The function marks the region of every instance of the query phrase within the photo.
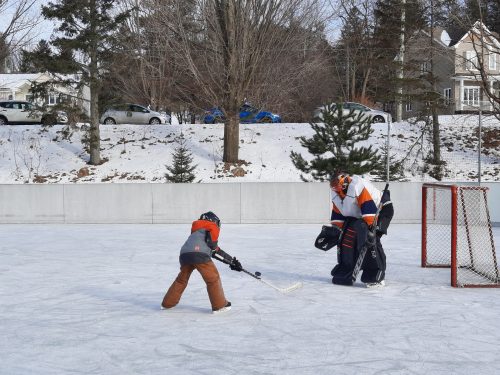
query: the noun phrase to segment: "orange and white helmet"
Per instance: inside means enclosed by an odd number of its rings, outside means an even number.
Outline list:
[[[332,190],[333,190],[342,197],[346,195],[349,184],[351,182],[351,178],[348,173],[339,171],[340,172],[335,172],[330,179],[330,186]]]

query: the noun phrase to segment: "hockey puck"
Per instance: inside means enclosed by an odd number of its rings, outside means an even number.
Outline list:
[[[261,273],[257,271],[258,272],[255,272],[256,277],[257,276],[261,276]]]

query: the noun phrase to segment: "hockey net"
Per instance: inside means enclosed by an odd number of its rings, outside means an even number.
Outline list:
[[[500,287],[500,280],[493,236],[487,202],[487,188],[478,186],[462,186],[438,184],[423,184],[422,189],[422,267],[451,267],[451,285],[455,287]]]

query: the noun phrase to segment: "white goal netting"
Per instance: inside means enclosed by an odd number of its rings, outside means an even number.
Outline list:
[[[500,279],[487,202],[487,188],[475,186],[465,186],[430,184],[423,184],[422,227],[422,267],[451,267],[451,282],[453,286],[463,287],[482,286],[500,286]]]

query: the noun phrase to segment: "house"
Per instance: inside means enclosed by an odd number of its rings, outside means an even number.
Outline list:
[[[7,74],[0,74],[0,100],[24,100],[32,102],[33,98],[31,91],[31,86],[33,82],[40,83],[46,82],[54,78],[48,73],[32,73],[28,74],[20,73],[11,73]],[[70,98],[82,108],[87,115],[90,113],[90,92],[87,86],[82,89],[76,89],[68,85],[55,84],[53,91],[48,94],[41,104],[52,106],[57,104],[64,100]],[[79,79],[76,75],[74,78]]]
[[[486,111],[494,111],[492,104],[488,100],[486,90],[498,97],[500,93],[500,47],[499,36],[488,30],[486,26],[478,20],[474,25],[459,41],[454,44],[450,45],[454,52],[455,57],[454,66],[454,73],[451,78],[453,82],[452,89],[452,93],[455,100],[455,113],[476,111],[480,108]],[[484,78],[481,77],[481,71],[484,72]]]
[[[485,25],[478,21],[473,27],[458,40],[453,41],[445,30],[441,28],[435,28],[433,32],[431,49],[431,33],[427,30],[422,30],[416,33],[408,42],[406,58],[406,80],[415,84],[407,84],[404,90],[407,96],[403,108],[404,118],[413,117],[426,106],[424,94],[431,91],[431,57],[434,63],[435,92],[441,99],[438,111],[441,114],[468,113],[481,111],[495,111],[494,106],[488,100],[486,89],[497,97],[500,93],[500,44],[498,36],[488,30]]]

